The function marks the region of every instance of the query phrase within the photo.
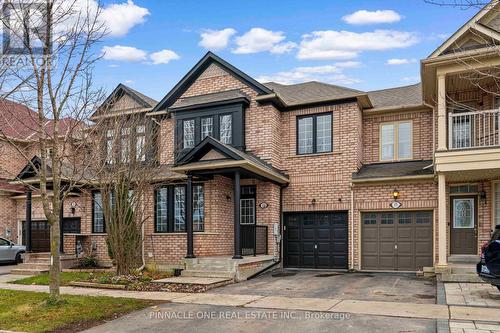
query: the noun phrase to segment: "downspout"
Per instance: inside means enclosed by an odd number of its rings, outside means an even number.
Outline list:
[[[428,107],[432,109],[432,146],[432,164],[424,168],[424,169],[432,167],[435,165],[435,160],[436,134],[435,129],[436,131],[435,125],[436,127],[436,121],[435,108],[431,105],[426,102],[423,103],[423,104]]]
[[[144,222],[143,220],[141,227],[141,254],[142,264],[138,269],[138,271],[142,271],[144,270],[146,266],[145,255],[145,235],[144,226]],[[144,212],[144,200],[141,200],[142,211]]]
[[[351,180],[350,188],[351,200],[350,199],[351,210],[350,217],[351,227],[349,228],[350,232],[351,255],[351,259],[349,267],[349,270],[354,270],[354,191],[353,187],[354,185]]]

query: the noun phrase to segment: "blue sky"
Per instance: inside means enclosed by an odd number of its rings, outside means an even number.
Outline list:
[[[465,10],[428,4],[421,0],[366,1],[362,0],[307,0],[268,1],[260,0],[219,0],[215,1],[183,0],[114,0],[105,2],[105,17],[110,27],[111,34],[101,42],[100,48],[107,53],[97,66],[96,82],[111,91],[120,81],[158,100],[162,98],[209,49],[253,77],[264,81],[273,80],[289,83],[312,80],[319,80],[363,90],[373,90],[419,82],[419,60],[426,57],[449,36],[477,12],[477,8]]]

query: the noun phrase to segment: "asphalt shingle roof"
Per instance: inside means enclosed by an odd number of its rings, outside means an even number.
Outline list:
[[[397,106],[418,105],[422,104],[422,90],[421,83],[412,85],[392,88],[379,90],[368,92],[368,95],[373,104],[374,108],[381,108],[386,107]]]
[[[355,179],[364,179],[375,178],[394,177],[414,176],[425,175],[432,175],[434,171],[433,167],[428,167],[432,165],[432,160],[422,160],[420,161],[397,162],[370,164],[364,165],[357,173],[353,173],[352,178]]]
[[[214,102],[224,101],[231,100],[239,98],[246,98],[248,97],[239,90],[229,90],[225,91],[189,97],[178,99],[170,108],[174,109],[176,108],[180,108],[209,103]]]
[[[283,99],[286,104],[290,106],[335,99],[352,98],[366,93],[365,92],[349,88],[313,81],[302,83],[289,85],[285,85],[273,82],[263,84],[275,92]]]

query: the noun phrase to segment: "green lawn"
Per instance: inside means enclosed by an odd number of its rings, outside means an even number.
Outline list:
[[[100,272],[96,273],[80,272],[61,272],[60,276],[61,280],[61,285],[68,285],[69,282],[76,281],[85,281],[96,280],[97,282],[102,279],[103,280],[107,280],[115,274],[111,272]],[[10,282],[15,284],[30,285],[34,284],[37,285],[49,285],[49,277],[48,273],[37,275]]]
[[[45,332],[57,330],[78,331],[98,324],[104,320],[115,318],[130,312],[156,304],[156,302],[152,301],[123,298],[78,296],[66,295],[62,296],[63,302],[57,305],[47,305],[45,301],[49,295],[45,293],[4,290],[0,290],[0,330],[22,331],[29,332]]]

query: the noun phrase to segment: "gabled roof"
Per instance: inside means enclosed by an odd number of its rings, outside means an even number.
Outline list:
[[[152,112],[163,110],[171,106],[186,90],[211,64],[215,63],[241,81],[255,90],[260,94],[269,94],[273,92],[267,87],[241,71],[218,56],[211,52],[208,52],[173,88],[153,109]]]
[[[306,82],[297,84],[286,85],[273,82],[263,84],[278,94],[281,99],[285,102],[286,106],[295,106],[316,103],[338,99],[338,100],[343,99],[354,98],[367,94],[362,91],[330,84],[315,81]]]
[[[438,57],[444,53],[456,43],[459,39],[467,34],[471,30],[478,34],[478,33],[495,39],[500,43],[500,36],[498,32],[494,30],[480,22],[483,18],[498,6],[499,2],[498,0],[493,0],[486,4],[483,8],[452,35],[431,54],[429,55],[428,59]]]
[[[287,176],[277,169],[268,164],[257,157],[239,150],[229,145],[222,143],[214,138],[209,136],[200,142],[185,155],[177,161],[177,165],[170,170],[176,172],[189,172],[203,170],[209,170],[235,168],[241,168],[256,174],[279,184],[288,184],[289,181]],[[216,152],[217,157],[205,160],[202,158],[212,151]]]
[[[16,177],[15,179],[18,180],[24,180],[30,178],[37,177],[41,166],[41,160],[38,156],[34,156],[26,165]],[[50,167],[48,165],[47,168],[48,173],[52,172],[51,171]]]
[[[219,92],[193,96],[180,99],[176,100],[174,103],[169,109],[174,110],[187,109],[195,107],[207,106],[214,105],[218,105],[232,102],[236,101],[240,101],[248,104],[249,100],[247,96],[239,90],[230,90]]]
[[[122,96],[126,94],[129,96],[138,104],[139,108],[143,108],[147,109],[149,108],[153,108],[158,102],[152,98],[145,95],[121,83],[120,83],[98,108],[98,110],[91,116],[93,117],[101,115],[105,112],[109,112],[109,110],[115,102],[119,100]]]

